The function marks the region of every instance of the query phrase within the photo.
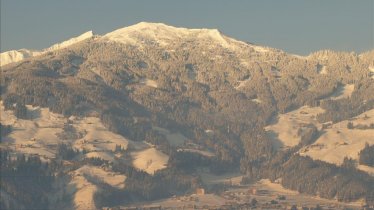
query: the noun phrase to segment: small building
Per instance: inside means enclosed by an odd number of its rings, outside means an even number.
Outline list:
[[[199,195],[204,195],[205,193],[205,189],[203,188],[197,188],[196,190],[196,194]]]
[[[256,195],[257,193],[257,189],[255,188],[250,188],[248,191],[249,194]]]

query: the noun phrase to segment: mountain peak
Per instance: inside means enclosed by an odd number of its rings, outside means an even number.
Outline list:
[[[55,44],[48,48],[43,50],[44,51],[56,50],[68,47],[69,46],[79,42],[90,38],[93,37],[93,33],[92,31],[88,31],[78,36],[67,40],[60,43]]]
[[[176,32],[176,33],[185,31],[196,32],[198,31],[203,32],[215,32],[220,33],[218,29],[211,29],[203,28],[199,29],[191,28],[177,27],[165,24],[166,23],[150,22],[140,22],[138,23],[121,29],[145,30],[147,29],[152,30],[167,30]]]
[[[268,52],[272,50],[271,48],[259,46],[258,45],[246,43],[227,36],[222,33],[217,29],[212,29],[204,28],[198,29],[179,27],[170,26],[163,23],[145,22],[140,22],[136,24],[115,30],[102,36],[103,40],[116,42],[128,45],[136,46],[141,48],[145,46],[158,46],[165,47],[176,43],[191,42],[213,46],[220,46],[226,49],[235,50],[241,50],[245,48],[250,48],[260,53]]]
[[[228,38],[222,34],[219,30],[215,29],[208,29],[204,28],[200,29],[191,29],[187,28],[170,26],[163,23],[141,22],[134,25],[118,29],[103,36],[104,39],[107,39],[125,44],[138,45],[142,43],[157,43],[162,46],[166,45],[180,39],[208,39],[211,41],[215,41],[224,46],[228,46]]]
[[[175,28],[175,27],[167,25],[163,23],[151,22],[140,22],[131,26],[125,27],[126,28],[132,27],[135,28],[140,29],[151,28],[155,29],[160,28]]]
[[[82,41],[93,37],[93,33],[92,31],[88,31],[76,37],[74,37],[65,41],[53,45],[48,48],[41,50],[42,51],[24,49],[7,51],[0,54],[0,66],[3,66],[7,64],[20,61],[27,58],[36,56],[49,52],[65,48]]]

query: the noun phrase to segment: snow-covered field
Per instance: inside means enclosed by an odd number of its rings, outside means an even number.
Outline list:
[[[344,161],[344,157],[349,157],[355,160],[358,160],[358,153],[364,148],[366,143],[373,145],[374,143],[374,129],[348,129],[347,127],[348,119],[331,125],[331,127],[324,130],[323,134],[319,137],[315,143],[302,149],[300,152],[300,154],[312,157],[314,159],[322,160],[327,162],[332,163],[339,165]],[[354,126],[358,124],[363,125],[369,125],[374,122],[374,109],[369,111],[365,112],[351,120]]]
[[[133,158],[131,163],[137,168],[151,174],[166,167],[169,157],[152,146],[144,142],[134,142],[110,131],[101,123],[99,118],[93,117],[80,117],[72,116],[68,118],[58,114],[50,112],[48,108],[33,107],[27,104],[27,110],[28,119],[19,119],[14,115],[12,111],[5,110],[1,101],[0,108],[1,123],[4,125],[12,125],[12,131],[8,136],[3,138],[2,146],[8,147],[18,152],[33,155],[37,155],[46,161],[55,157],[58,144],[62,143],[69,144],[74,148],[82,151],[83,149],[87,151],[83,157],[97,157],[112,162],[117,158],[121,158],[121,153],[115,152],[116,145],[122,146],[120,147]],[[102,190],[101,185],[106,184],[119,189],[124,189],[126,177],[123,175],[115,173],[108,168],[103,168],[95,166],[86,165],[70,172],[71,177],[71,181],[65,185],[65,192],[73,197],[73,208],[83,210],[92,209],[96,209],[94,201],[94,194]],[[77,139],[66,139],[61,137],[61,133],[63,132],[66,125],[72,126],[76,131],[82,135]],[[127,150],[129,145],[131,145],[131,151]]]
[[[135,167],[146,172],[150,174],[154,174],[155,171],[162,169],[167,167],[167,163],[169,159],[169,157],[165,154],[159,151],[154,148],[148,148],[150,149],[145,149],[140,151],[132,152],[131,155],[133,159],[133,163],[134,167]]]
[[[299,152],[300,155],[309,156],[312,158],[339,165],[343,162],[344,158],[348,157],[358,161],[358,153],[364,148],[366,143],[370,145],[374,144],[374,129],[360,129],[356,128],[352,129],[348,129],[347,126],[348,122],[353,123],[353,126],[362,125],[370,126],[370,124],[374,123],[374,110],[371,110],[351,119],[332,124],[328,127],[322,130],[322,124],[318,123],[316,119],[316,115],[325,111],[319,107],[309,107],[305,106],[296,110],[283,114],[279,115],[278,120],[275,124],[270,125],[266,127],[268,134],[273,138],[275,147],[279,148],[296,146],[300,141],[300,137],[297,133],[299,128],[306,124],[314,124],[322,133],[316,141],[311,145],[301,148]],[[358,168],[371,174],[374,174],[374,167],[362,166],[359,165]],[[352,90],[353,86],[348,87],[348,89]],[[349,94],[345,93],[346,97]]]
[[[364,165],[358,165],[357,167],[358,169],[367,173],[372,176],[374,176],[374,167],[372,167]]]
[[[14,115],[12,111],[5,111],[2,102],[0,106],[1,118],[1,123],[7,125],[12,125],[12,132],[6,137],[4,137],[3,142],[10,145],[18,151],[27,154],[37,154],[46,159],[54,157],[55,151],[57,144],[61,142],[57,135],[63,131],[63,127],[67,120],[60,115],[52,113],[47,109],[29,106],[27,106],[30,120],[18,119]]]
[[[94,199],[94,195],[101,190],[100,184],[104,183],[119,189],[124,189],[125,185],[126,176],[107,171],[101,168],[93,166],[88,166],[86,165],[72,172],[72,181],[68,184],[67,189],[68,189],[67,193],[74,195],[73,200],[74,204],[74,208],[79,210],[96,209]]]
[[[335,91],[331,97],[332,100],[337,100],[345,98],[351,97],[351,96],[353,92],[355,87],[354,84],[346,84],[348,85],[339,86],[336,91]]]
[[[13,128],[11,133],[6,137],[4,137],[4,142],[16,150],[26,154],[36,154],[47,159],[55,156],[57,145],[62,143],[66,144],[70,144],[75,148],[79,150],[85,149],[91,153],[85,154],[89,157],[99,157],[106,160],[110,160],[113,154],[116,145],[120,145],[125,150],[126,150],[129,140],[106,129],[100,121],[100,119],[95,117],[88,117],[84,118],[74,117],[67,118],[59,114],[53,113],[47,108],[34,107],[27,105],[29,119],[18,119],[14,115],[12,111],[6,110],[5,112],[3,104],[0,105],[1,117],[1,123],[7,125],[12,125]],[[60,139],[59,134],[63,132],[64,125],[68,125],[68,124],[74,127],[79,132],[85,133],[81,139]]]
[[[152,174],[157,170],[165,168],[168,160],[168,156],[149,145],[143,142],[134,142],[110,131],[101,123],[99,118],[95,117],[73,117],[67,118],[59,114],[53,113],[46,108],[27,106],[30,119],[17,119],[14,115],[12,111],[5,111],[2,103],[0,107],[1,115],[1,123],[7,125],[12,125],[13,130],[8,136],[4,138],[4,143],[17,151],[27,154],[36,154],[46,159],[54,158],[58,143],[71,144],[73,148],[81,151],[86,149],[85,157],[97,157],[109,161],[113,161],[115,157],[121,155],[115,153],[116,146],[120,146],[123,150],[127,150],[129,143],[133,147],[131,154],[133,158],[133,165],[138,168]],[[59,135],[67,124],[74,127],[76,131],[84,134],[80,139],[61,139]],[[171,141],[178,142],[184,137],[180,134],[175,134],[167,133],[167,138]]]
[[[116,188],[121,189],[125,188],[125,184],[126,176],[109,171],[107,171],[102,168],[94,166],[90,166],[86,165],[80,168],[74,172],[76,176],[82,176],[91,178],[93,180],[98,183],[104,183]]]
[[[73,144],[74,147],[81,150],[85,149],[92,152],[100,152],[96,154],[103,154],[103,152],[107,152],[110,156],[115,149],[116,145],[120,145],[122,149],[126,150],[129,143],[129,140],[120,135],[114,133],[107,130],[103,124],[101,123],[99,118],[93,117],[87,117],[85,118],[75,118],[72,124],[77,130],[83,131],[87,134],[81,138],[75,141]],[[104,159],[104,155],[102,158]]]
[[[322,108],[318,107],[312,107],[304,106],[296,110],[283,114],[279,115],[278,119],[276,123],[268,126],[265,128],[273,139],[274,141],[275,147],[279,148],[286,147],[292,147],[297,145],[301,141],[300,137],[297,133],[299,128],[306,124],[314,124],[317,128],[321,128],[321,124],[317,122],[316,118],[317,114],[325,112]]]

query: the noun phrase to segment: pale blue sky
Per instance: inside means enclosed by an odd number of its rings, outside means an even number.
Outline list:
[[[153,22],[162,22],[169,25],[193,28],[217,28],[225,34],[237,39],[257,44],[281,49],[291,53],[305,55],[320,49],[331,49],[341,51],[354,51],[358,53],[369,50],[374,48],[373,34],[374,28],[374,0],[260,0],[256,1],[244,0],[157,0],[136,0],[132,1],[120,0],[1,0],[1,52],[13,49],[27,48],[34,49],[40,49],[90,30],[97,34],[104,34],[115,29],[131,25],[142,21]]]

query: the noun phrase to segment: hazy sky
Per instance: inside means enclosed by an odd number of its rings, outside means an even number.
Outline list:
[[[99,35],[143,21],[152,22],[162,22],[169,25],[193,28],[217,28],[225,34],[237,39],[257,44],[281,49],[292,53],[304,55],[320,49],[332,49],[342,51],[354,51],[360,53],[374,48],[374,40],[373,36],[374,26],[374,0],[260,0],[256,1],[244,0],[147,0],[135,0],[131,1],[121,0],[1,0],[1,52],[13,49],[27,48],[34,49],[40,49],[90,30]]]

